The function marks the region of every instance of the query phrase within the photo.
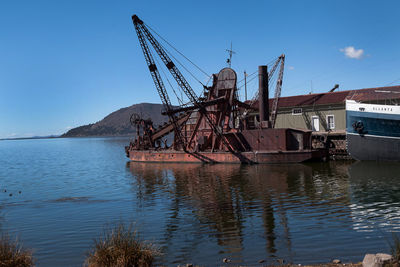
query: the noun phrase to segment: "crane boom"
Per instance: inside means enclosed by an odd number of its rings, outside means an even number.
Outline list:
[[[192,103],[198,103],[198,98],[193,90],[190,85],[170,58],[164,49],[158,41],[154,37],[145,25],[143,21],[139,19],[137,15],[133,15],[132,18],[134,24],[136,28],[140,29],[146,36],[148,40],[154,48],[174,78]]]
[[[268,80],[270,81],[278,66],[281,61],[282,57],[283,56],[284,59],[284,55],[283,55],[279,56],[278,58],[275,62],[268,74]]]
[[[159,95],[162,101],[170,120],[172,123],[174,129],[175,135],[177,138],[178,143],[182,144],[184,150],[186,146],[185,140],[183,137],[179,127],[178,121],[175,115],[169,111],[173,110],[170,99],[167,92],[153,57],[146,41],[145,37],[143,33],[143,27],[139,27],[143,23],[136,15],[132,17],[137,35],[147,64],[156,87]],[[174,144],[175,146],[178,144]]]
[[[167,112],[173,109],[168,95],[165,89],[165,86],[162,80],[152,55],[146,41],[140,28],[136,27],[135,23],[135,28],[145,59],[157,89],[159,95]]]
[[[279,99],[281,94],[281,90],[282,86],[284,69],[285,56],[283,53],[280,57],[281,63],[278,76],[277,82],[275,90],[273,103],[272,107],[271,118],[271,127],[274,128],[275,126],[277,115],[277,111]]]
[[[144,34],[172,75],[182,90],[192,103],[192,104],[198,108],[200,113],[204,116],[215,135],[218,136],[231,153],[235,153],[232,147],[226,139],[222,132],[214,123],[208,114],[204,106],[198,98],[193,90],[187,81],[170,58],[162,46],[154,37],[145,25],[143,21],[136,15],[132,15],[132,20],[138,34],[139,40],[141,44],[143,52],[145,55],[146,60],[160,96],[170,108],[171,106],[167,99],[169,100],[165,87],[161,81],[157,68],[154,62],[149,61],[152,57],[143,35]],[[175,133],[181,136],[181,133],[176,126]],[[177,121],[171,113],[170,119],[171,117],[173,121]],[[172,110],[167,108],[167,113]],[[147,47],[147,49],[143,49],[143,47]],[[183,140],[183,137],[179,138]]]

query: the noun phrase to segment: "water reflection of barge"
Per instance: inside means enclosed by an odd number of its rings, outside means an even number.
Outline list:
[[[346,128],[347,150],[351,157],[358,160],[393,161],[400,161],[400,106],[394,105],[385,105],[358,103],[352,100],[346,100]]]
[[[247,255],[249,246],[256,252],[252,256],[267,253],[270,265],[276,262],[277,254],[287,262],[298,261],[295,254],[303,246],[297,240],[314,238],[311,246],[307,250],[325,249],[322,253],[327,258],[325,245],[320,245],[330,238],[317,238],[310,229],[320,229],[321,222],[337,224],[338,217],[347,218],[349,214],[348,180],[346,174],[348,165],[338,164],[327,165],[318,163],[308,164],[262,164],[258,165],[220,164],[209,165],[168,163],[152,163],[128,162],[127,167],[133,175],[139,198],[148,199],[159,199],[160,195],[166,197],[170,214],[165,223],[165,235],[169,250],[176,252],[177,248],[169,244],[177,244],[178,235],[185,231],[188,222],[197,229],[190,232],[202,233],[200,237],[212,236],[220,247],[219,251],[224,251],[235,265],[252,265],[248,262],[241,262]],[[195,238],[193,247],[198,246],[198,240]],[[328,171],[332,177],[323,177]],[[307,261],[300,252],[301,261]],[[194,221],[190,221],[187,216],[193,216]],[[249,245],[245,240],[251,240]]]

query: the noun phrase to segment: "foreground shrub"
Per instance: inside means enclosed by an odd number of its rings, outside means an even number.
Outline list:
[[[391,249],[391,253],[393,257],[396,262],[400,262],[400,240],[398,235],[394,233],[392,233],[393,239],[393,241],[391,245],[390,244]]]
[[[136,231],[134,231],[132,225],[127,227],[120,223],[119,225],[109,230],[106,230],[102,236],[94,241],[94,247],[87,257],[86,262],[89,267],[117,267],[140,266],[151,266],[156,255],[158,255],[158,251],[152,245],[140,240]]]
[[[0,241],[0,267],[27,267],[34,266],[34,260],[32,256],[32,252],[28,250],[24,250],[17,240],[15,241],[11,241],[9,236],[5,235],[2,235]]]

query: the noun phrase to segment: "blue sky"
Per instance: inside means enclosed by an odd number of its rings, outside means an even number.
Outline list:
[[[237,71],[239,80],[243,78],[243,71],[250,73],[256,70],[258,65],[265,64],[282,53],[286,53],[286,64],[282,92],[283,96],[328,91],[337,82],[343,90],[400,84],[400,21],[398,17],[400,1],[187,1],[168,1],[36,0],[0,1],[0,138],[55,134],[63,133],[70,128],[98,121],[108,114],[120,108],[143,102],[161,103],[147,69],[130,16],[135,13],[188,57],[208,73],[216,73],[226,65],[227,49],[232,41],[235,52],[232,67]],[[199,84],[189,79],[197,93],[201,90]],[[249,94],[254,95],[256,84],[249,84]],[[206,82],[207,78],[197,72],[200,80]]]

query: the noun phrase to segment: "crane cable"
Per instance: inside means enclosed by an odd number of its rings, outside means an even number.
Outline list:
[[[268,67],[269,68],[278,60],[279,60],[280,57],[276,58],[274,58],[271,60],[266,64]],[[257,69],[256,71],[246,76],[246,78],[248,78],[253,75],[257,73],[258,71]],[[237,83],[238,84],[244,81],[246,79],[244,78]],[[239,89],[241,88],[245,85],[242,85],[237,88]],[[251,80],[247,81],[248,82]]]
[[[159,37],[167,44],[183,57],[200,71],[208,77],[210,77],[212,76],[207,73],[192,61],[176,48],[169,42],[159,34],[152,28],[148,25],[149,24],[144,23],[146,27],[147,27],[152,31]],[[164,48],[165,50],[165,47]]]
[[[246,78],[248,78],[257,73],[258,71],[257,69],[256,71],[246,76]],[[249,80],[246,81],[246,83],[248,83],[254,79],[254,78],[258,76],[255,76]],[[242,86],[238,86],[238,89],[240,89],[246,85],[244,84],[240,85]],[[244,82],[244,78],[238,82],[238,84],[242,82],[243,80]]]
[[[160,44],[161,47],[165,50],[167,54],[173,58],[180,66],[184,69],[198,82],[204,87],[204,84],[191,72],[177,59],[174,55],[163,46]]]
[[[183,105],[183,99],[180,98],[175,90],[173,86],[169,80],[163,68],[160,68],[162,73],[164,76],[164,77],[167,81],[176,97],[180,105]],[[161,66],[157,57],[155,57],[155,61],[157,62],[157,65]]]
[[[160,47],[171,57],[184,69],[198,82],[203,86],[203,88],[205,87],[203,83],[191,72],[176,58],[173,54],[160,43],[159,42]]]
[[[395,80],[385,85],[385,86],[389,86],[399,81],[400,81],[400,78],[399,78]]]
[[[271,65],[276,62],[279,58],[273,60],[268,63],[267,64],[268,67],[272,67],[269,65]],[[268,80],[271,81],[272,78],[276,76],[277,75],[273,75],[277,72],[276,71],[273,73],[271,73],[271,76],[268,76]],[[259,76],[255,76],[250,79],[246,81],[247,84],[254,80],[254,79]],[[248,77],[245,78],[248,78],[257,73],[258,71],[257,69],[256,71],[246,76]],[[245,84],[241,84],[243,85],[238,86],[238,90],[239,89],[243,88]],[[258,92],[257,94],[252,98],[257,98]],[[239,83],[245,80],[243,78],[242,80],[237,83]],[[280,64],[282,64],[281,61]],[[271,84],[270,82],[269,84]]]
[[[272,75],[268,75],[268,84],[269,90],[267,91],[271,91],[270,88],[272,88],[273,85],[272,84],[276,83],[276,82],[278,78],[279,74],[277,75],[273,75],[277,72],[275,70],[274,72],[270,74]],[[257,101],[259,94],[258,90],[250,101],[249,105],[251,106]],[[242,115],[243,117],[247,115],[248,111],[247,108],[244,113]],[[254,77],[248,81],[248,83],[254,80],[254,79],[259,76],[256,76]],[[277,68],[282,64],[282,60],[278,65]],[[276,60],[280,60],[279,58]],[[277,89],[275,86],[275,90]]]

